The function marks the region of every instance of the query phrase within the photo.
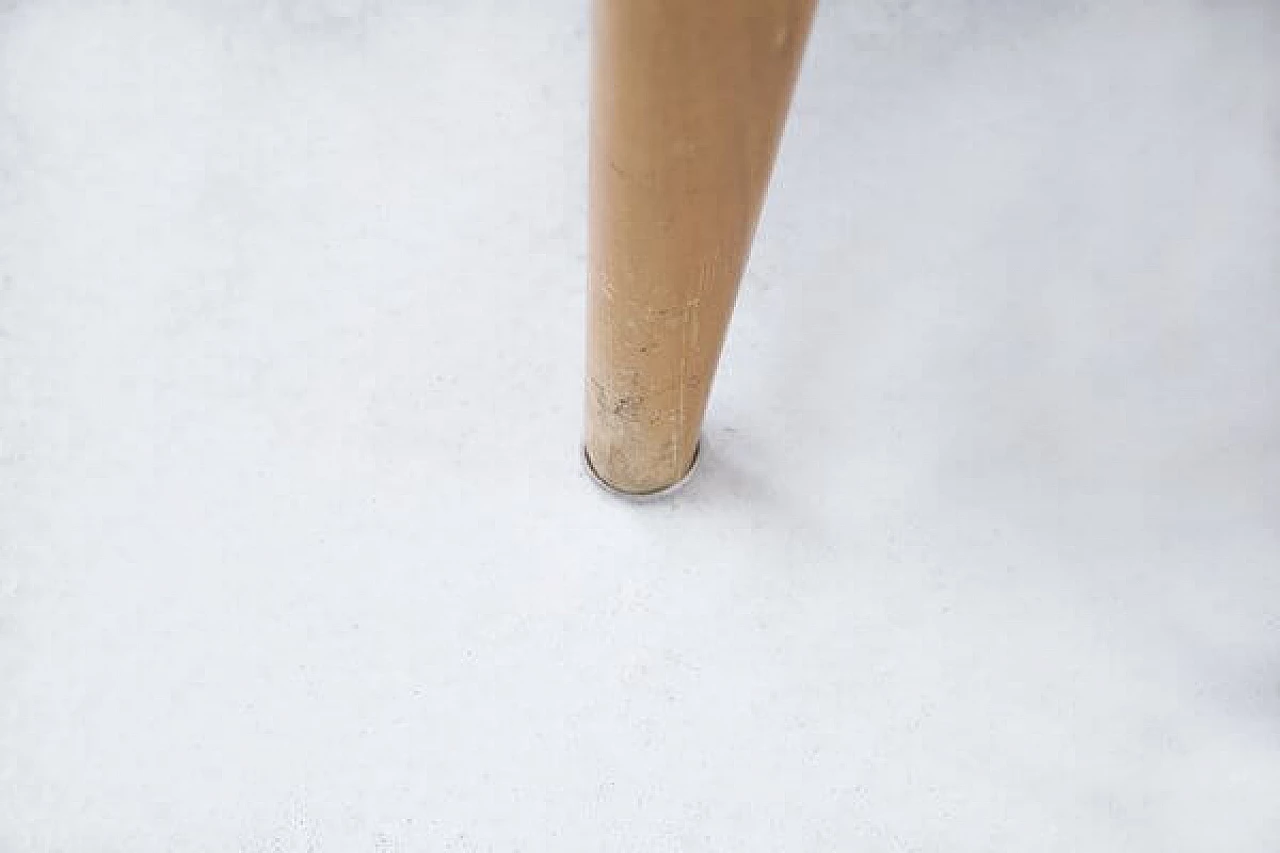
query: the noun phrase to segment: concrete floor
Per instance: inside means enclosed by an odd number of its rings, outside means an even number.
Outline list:
[[[824,4],[712,407],[704,469],[678,500],[638,508],[603,498],[578,468],[585,227],[586,3],[260,0],[17,1],[0,12],[0,850],[294,853],[365,851],[1111,851],[1271,853],[1280,848],[1280,13],[1274,2],[914,0]]]

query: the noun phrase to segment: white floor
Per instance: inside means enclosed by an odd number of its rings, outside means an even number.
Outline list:
[[[831,0],[822,8],[710,418],[705,467],[677,501],[638,508],[603,498],[577,466],[584,265],[586,3],[539,0],[169,0],[16,0],[0,16],[0,851],[339,853],[350,851],[1194,851],[1275,853],[1280,841],[1280,7],[1271,1]]]

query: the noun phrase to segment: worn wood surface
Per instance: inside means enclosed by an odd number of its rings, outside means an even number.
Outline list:
[[[594,8],[590,186],[590,264],[586,400],[586,447],[594,468],[610,485],[640,494],[661,489],[682,478],[693,458],[713,378],[765,192],[814,9],[815,0],[596,0]]]

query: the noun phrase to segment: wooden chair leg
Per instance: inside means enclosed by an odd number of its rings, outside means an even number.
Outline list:
[[[590,266],[587,360],[586,453],[596,475],[619,491],[640,494],[662,490],[682,478],[694,459],[709,392],[770,174],[814,10],[815,0],[594,0],[590,162]]]

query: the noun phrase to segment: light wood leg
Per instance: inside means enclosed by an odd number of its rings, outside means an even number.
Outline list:
[[[591,113],[589,310],[587,355],[586,452],[598,476],[621,492],[657,492],[682,478],[693,460],[711,385],[767,185],[814,10],[815,0],[595,0]]]

